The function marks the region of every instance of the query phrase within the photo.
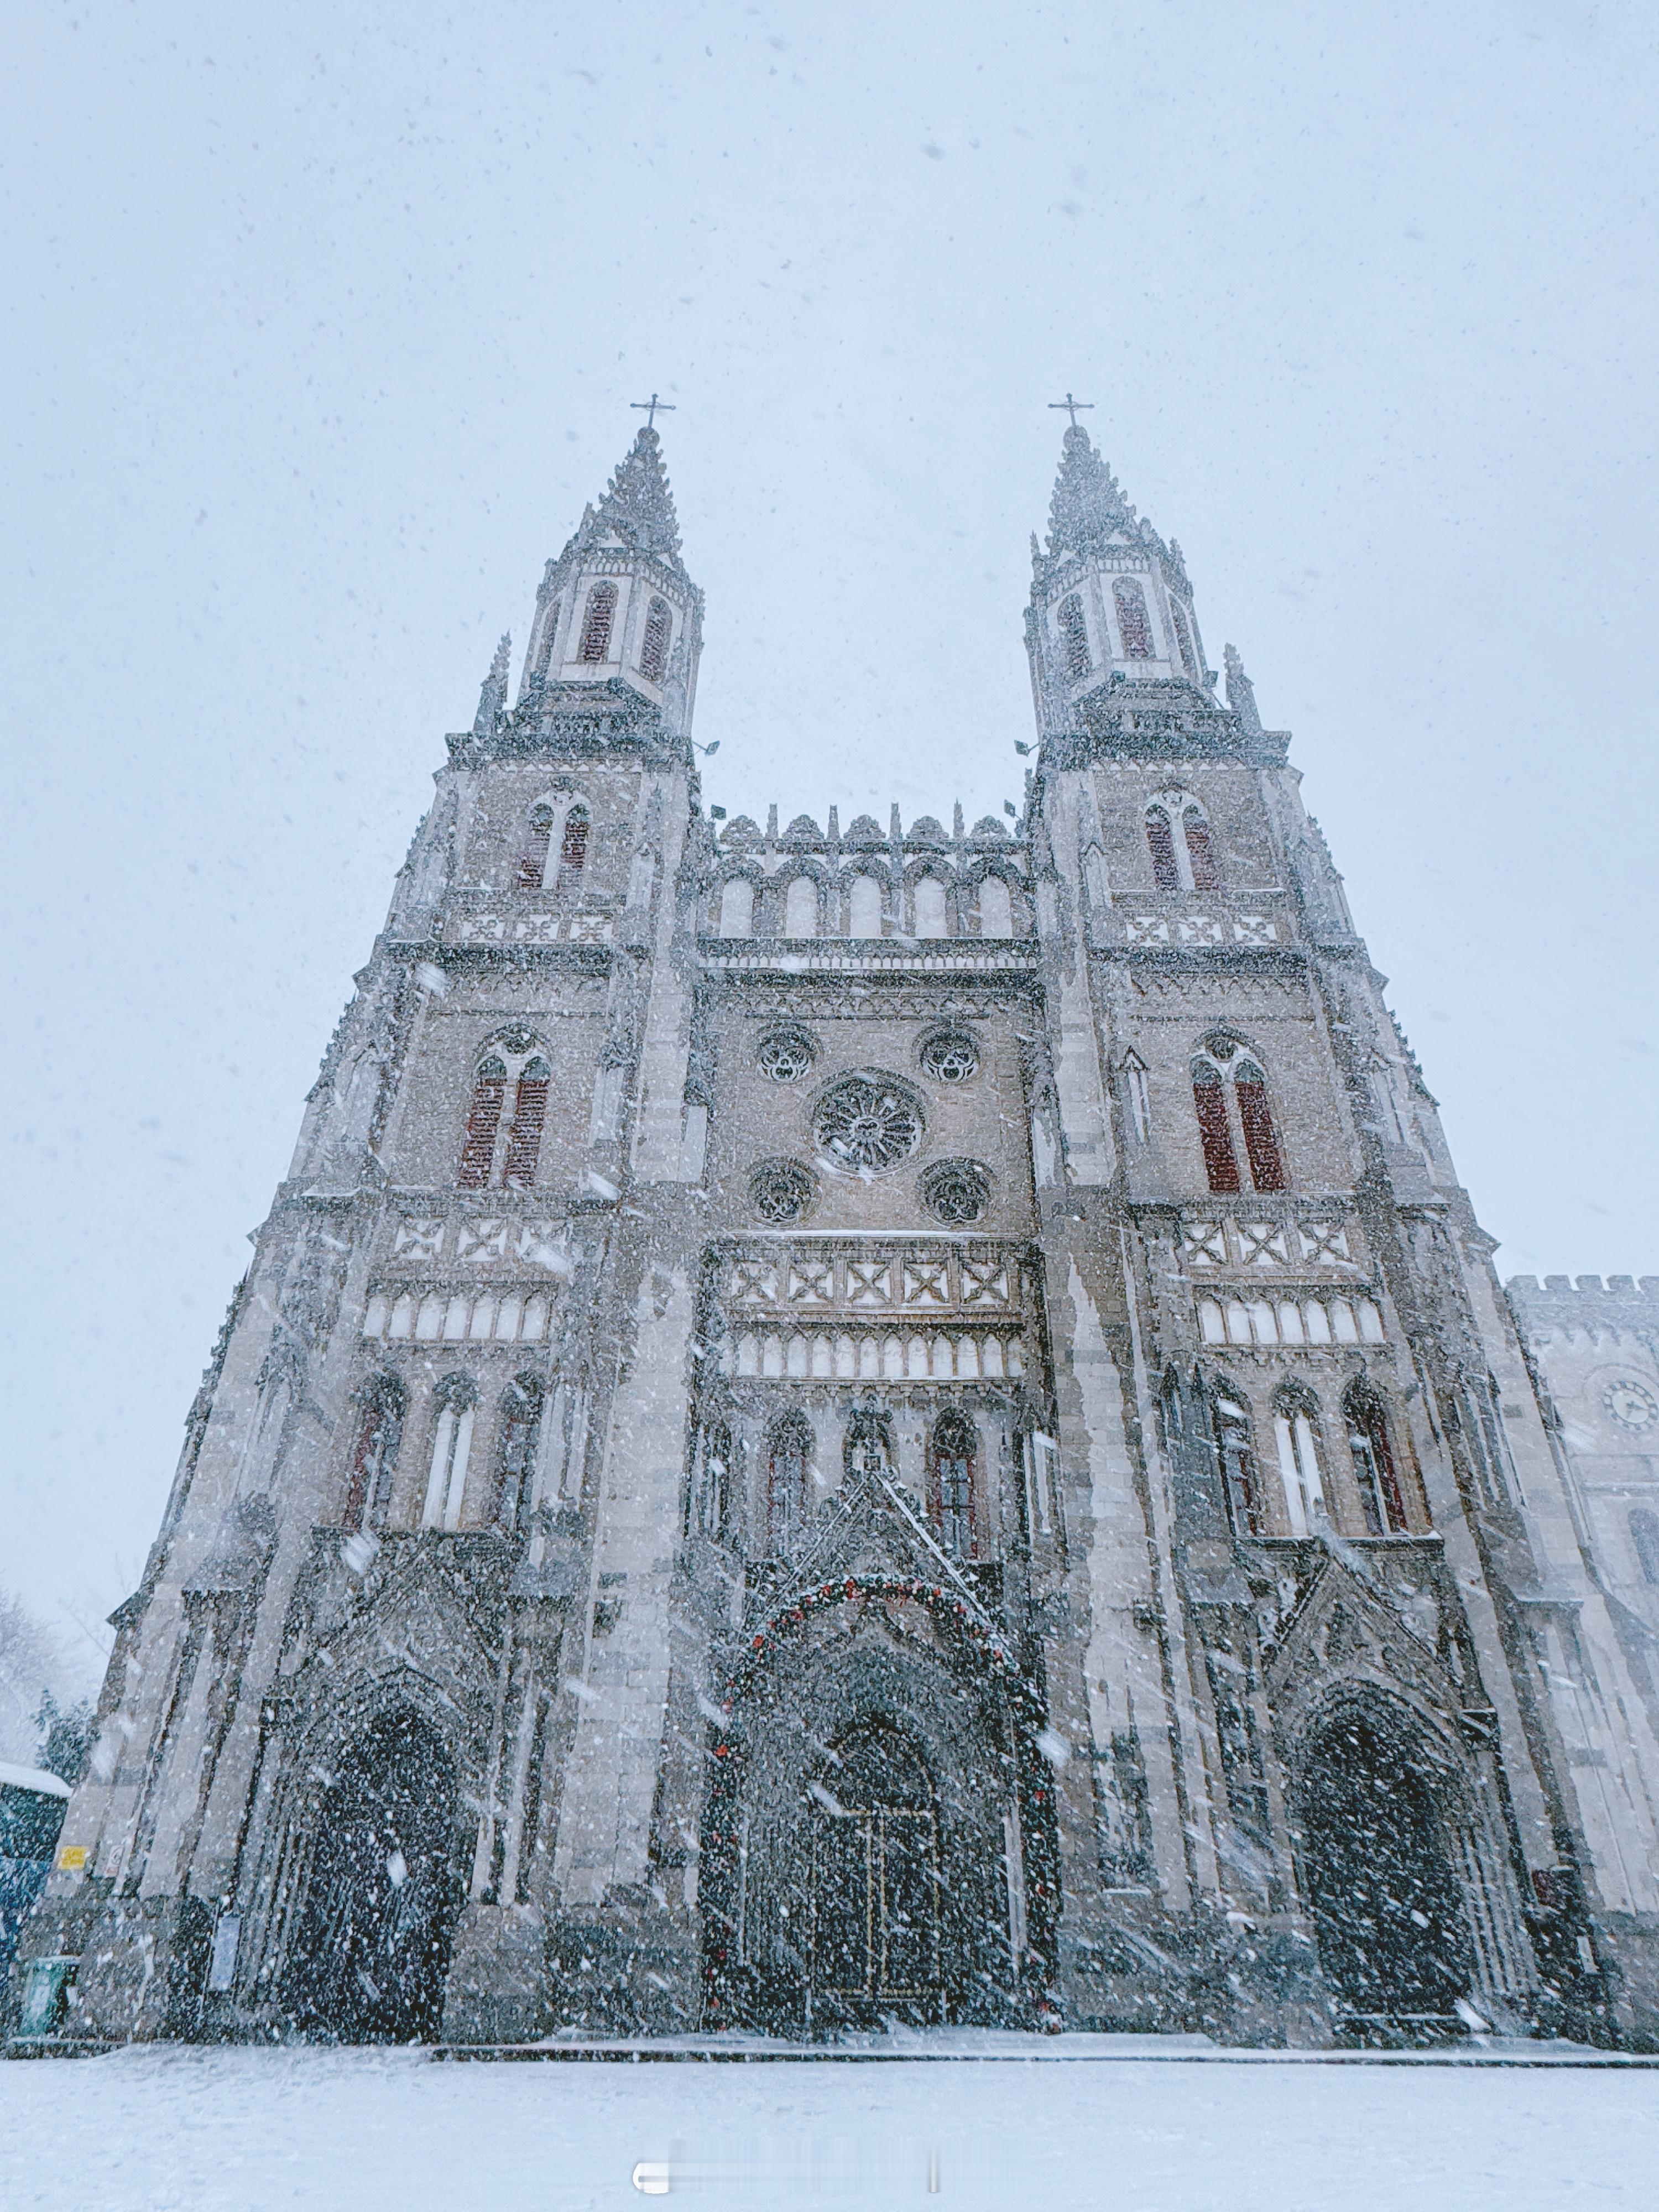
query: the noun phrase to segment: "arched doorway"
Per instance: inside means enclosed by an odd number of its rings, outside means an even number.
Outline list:
[[[1455,2004],[1471,1990],[1473,1958],[1462,1896],[1450,1863],[1434,1780],[1401,1735],[1357,1711],[1328,1721],[1314,1738],[1302,1771],[1299,1822],[1304,1888],[1314,1922],[1321,1971],[1352,2029],[1370,2036],[1456,2032]]]
[[[437,2033],[459,1893],[452,1863],[458,1784],[454,1765],[433,1729],[414,1712],[401,1711],[383,1717],[349,1748],[322,1800],[312,1869],[288,1978],[292,2008],[299,2024],[345,2043],[431,2039]]]
[[[942,1998],[938,1818],[931,1782],[919,1753],[905,1736],[885,1724],[870,1723],[850,1733],[834,1747],[834,1758],[811,1790],[816,1809],[812,1832],[811,1980],[815,2009],[853,2014],[909,2012],[936,2018]]]

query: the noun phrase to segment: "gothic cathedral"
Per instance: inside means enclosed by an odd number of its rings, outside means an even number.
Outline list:
[[[1039,741],[1018,819],[729,819],[702,803],[691,736],[702,624],[654,428],[645,428],[540,586],[514,704],[503,640],[471,732],[456,735],[191,1417],[175,1486],[139,1590],[119,1609],[96,1747],[23,1960],[55,1961],[61,2035],[524,2041],[744,2030],[803,2039],[902,2022],[1196,2032],[1237,2043],[1403,2043],[1494,2032],[1640,2044],[1659,2035],[1659,1743],[1654,1686],[1588,1553],[1566,1459],[1425,1089],[1290,765],[1231,647],[1221,704],[1180,550],[1139,517],[1073,420],[1024,618]]]

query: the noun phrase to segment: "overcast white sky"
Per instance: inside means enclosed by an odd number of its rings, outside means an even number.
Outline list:
[[[705,789],[733,810],[983,811],[1015,795],[1030,709],[1019,621],[1065,421],[1046,405],[1073,388],[1131,498],[1185,549],[1212,665],[1232,639],[1298,764],[1505,1272],[1659,1270],[1652,1070],[1656,15],[1639,4],[1122,4],[552,5],[33,3],[10,17],[0,122],[8,255],[3,624],[14,812],[7,864],[9,1237],[0,1576],[48,1615],[94,1627],[137,1579],[197,1380],[452,728],[468,726],[497,633],[522,641],[536,584],[659,390],[689,566],[708,595],[698,735],[722,744]]]

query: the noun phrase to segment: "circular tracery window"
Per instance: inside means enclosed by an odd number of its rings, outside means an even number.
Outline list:
[[[757,1063],[764,1073],[777,1084],[799,1082],[810,1070],[817,1056],[817,1046],[811,1036],[803,1030],[790,1028],[772,1030],[762,1039],[757,1052]]]
[[[977,1161],[961,1159],[939,1163],[924,1175],[921,1188],[924,1203],[939,1219],[950,1225],[964,1225],[980,1219],[988,1207],[990,1194],[989,1172]]]
[[[749,1193],[755,1210],[763,1219],[777,1225],[801,1219],[810,1208],[815,1191],[815,1182],[809,1170],[797,1162],[780,1159],[764,1162],[751,1173]]]
[[[979,1055],[975,1039],[967,1032],[959,1030],[941,1030],[927,1038],[921,1048],[920,1059],[923,1072],[934,1080],[957,1085],[969,1079],[977,1068]]]
[[[906,1086],[877,1071],[852,1076],[836,1085],[819,1103],[814,1119],[814,1133],[819,1147],[836,1164],[851,1171],[881,1171],[896,1167],[914,1152],[921,1140],[923,1125],[920,1107]]]

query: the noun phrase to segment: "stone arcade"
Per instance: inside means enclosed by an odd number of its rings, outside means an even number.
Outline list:
[[[651,427],[543,579],[514,705],[503,640],[471,732],[456,736],[193,1410],[174,1490],[139,1590],[119,1611],[96,1753],[26,1949],[65,2036],[530,2038],[757,2027],[802,2036],[882,2020],[1182,2030],[1295,2044],[1454,2036],[1470,2025],[1640,2042],[1656,2027],[1656,1725],[1648,1653],[1595,1572],[1571,1463],[1319,832],[1232,649],[1220,703],[1180,551],[1138,516],[1073,421],[1025,616],[1039,742],[1022,818],[726,822],[702,805],[690,735],[702,616]]]

